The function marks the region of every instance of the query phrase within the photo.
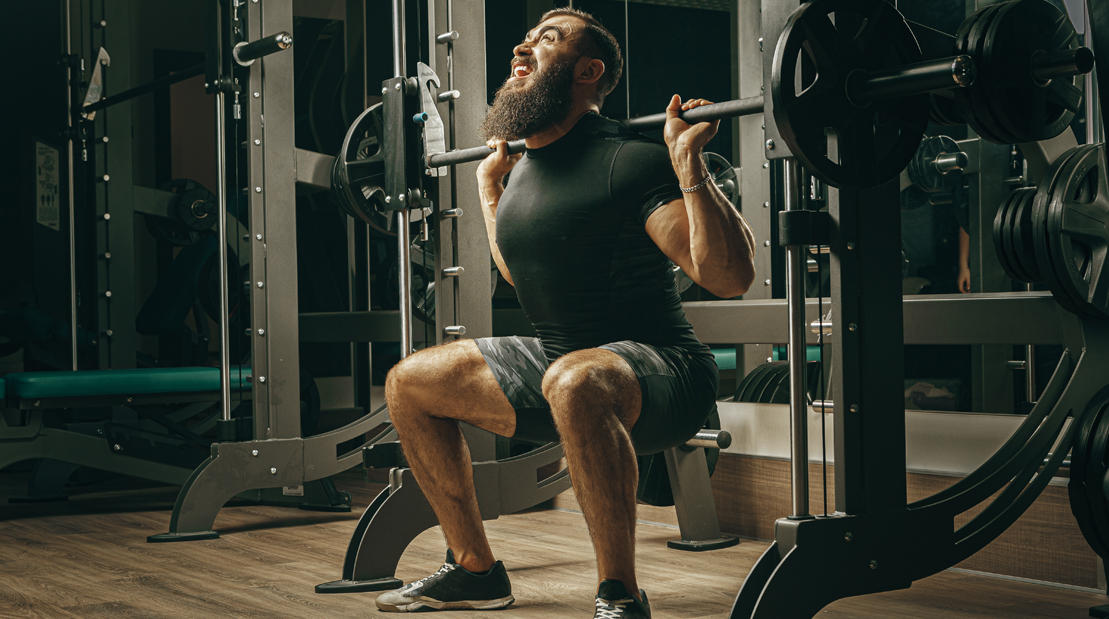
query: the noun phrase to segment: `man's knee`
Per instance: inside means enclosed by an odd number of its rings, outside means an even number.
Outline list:
[[[590,411],[587,415],[596,415],[598,408],[615,412],[624,418],[632,411],[638,411],[641,397],[637,377],[624,360],[610,351],[597,349],[591,349],[570,353],[556,361],[545,373],[542,386],[544,396],[552,406],[552,410],[556,415]]]
[[[391,368],[386,377],[385,386],[386,399],[390,404],[405,403],[418,403],[428,397],[433,397],[440,384],[440,376],[452,362],[451,347],[453,343],[419,351],[403,359]]]

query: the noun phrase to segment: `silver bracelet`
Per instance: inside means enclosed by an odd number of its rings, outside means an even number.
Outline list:
[[[696,191],[706,185],[712,178],[711,174],[706,174],[705,178],[694,186],[687,188],[682,187],[681,188],[679,184],[679,189],[684,193],[692,193]]]

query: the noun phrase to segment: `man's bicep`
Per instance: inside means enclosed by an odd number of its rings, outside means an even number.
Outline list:
[[[686,273],[691,273],[692,265],[690,246],[689,224],[687,212],[683,199],[678,198],[660,206],[649,215],[645,224],[646,232],[663,253]]]

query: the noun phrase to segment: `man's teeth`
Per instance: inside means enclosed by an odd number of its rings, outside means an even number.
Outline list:
[[[530,68],[523,65],[517,65],[514,70],[514,77],[524,77],[528,76],[531,72]]]

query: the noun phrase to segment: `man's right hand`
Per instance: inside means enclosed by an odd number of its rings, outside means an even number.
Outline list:
[[[477,176],[480,186],[500,186],[504,178],[513,168],[522,155],[521,153],[509,155],[507,141],[498,139],[488,140],[487,146],[496,150],[483,160],[477,170]]]

